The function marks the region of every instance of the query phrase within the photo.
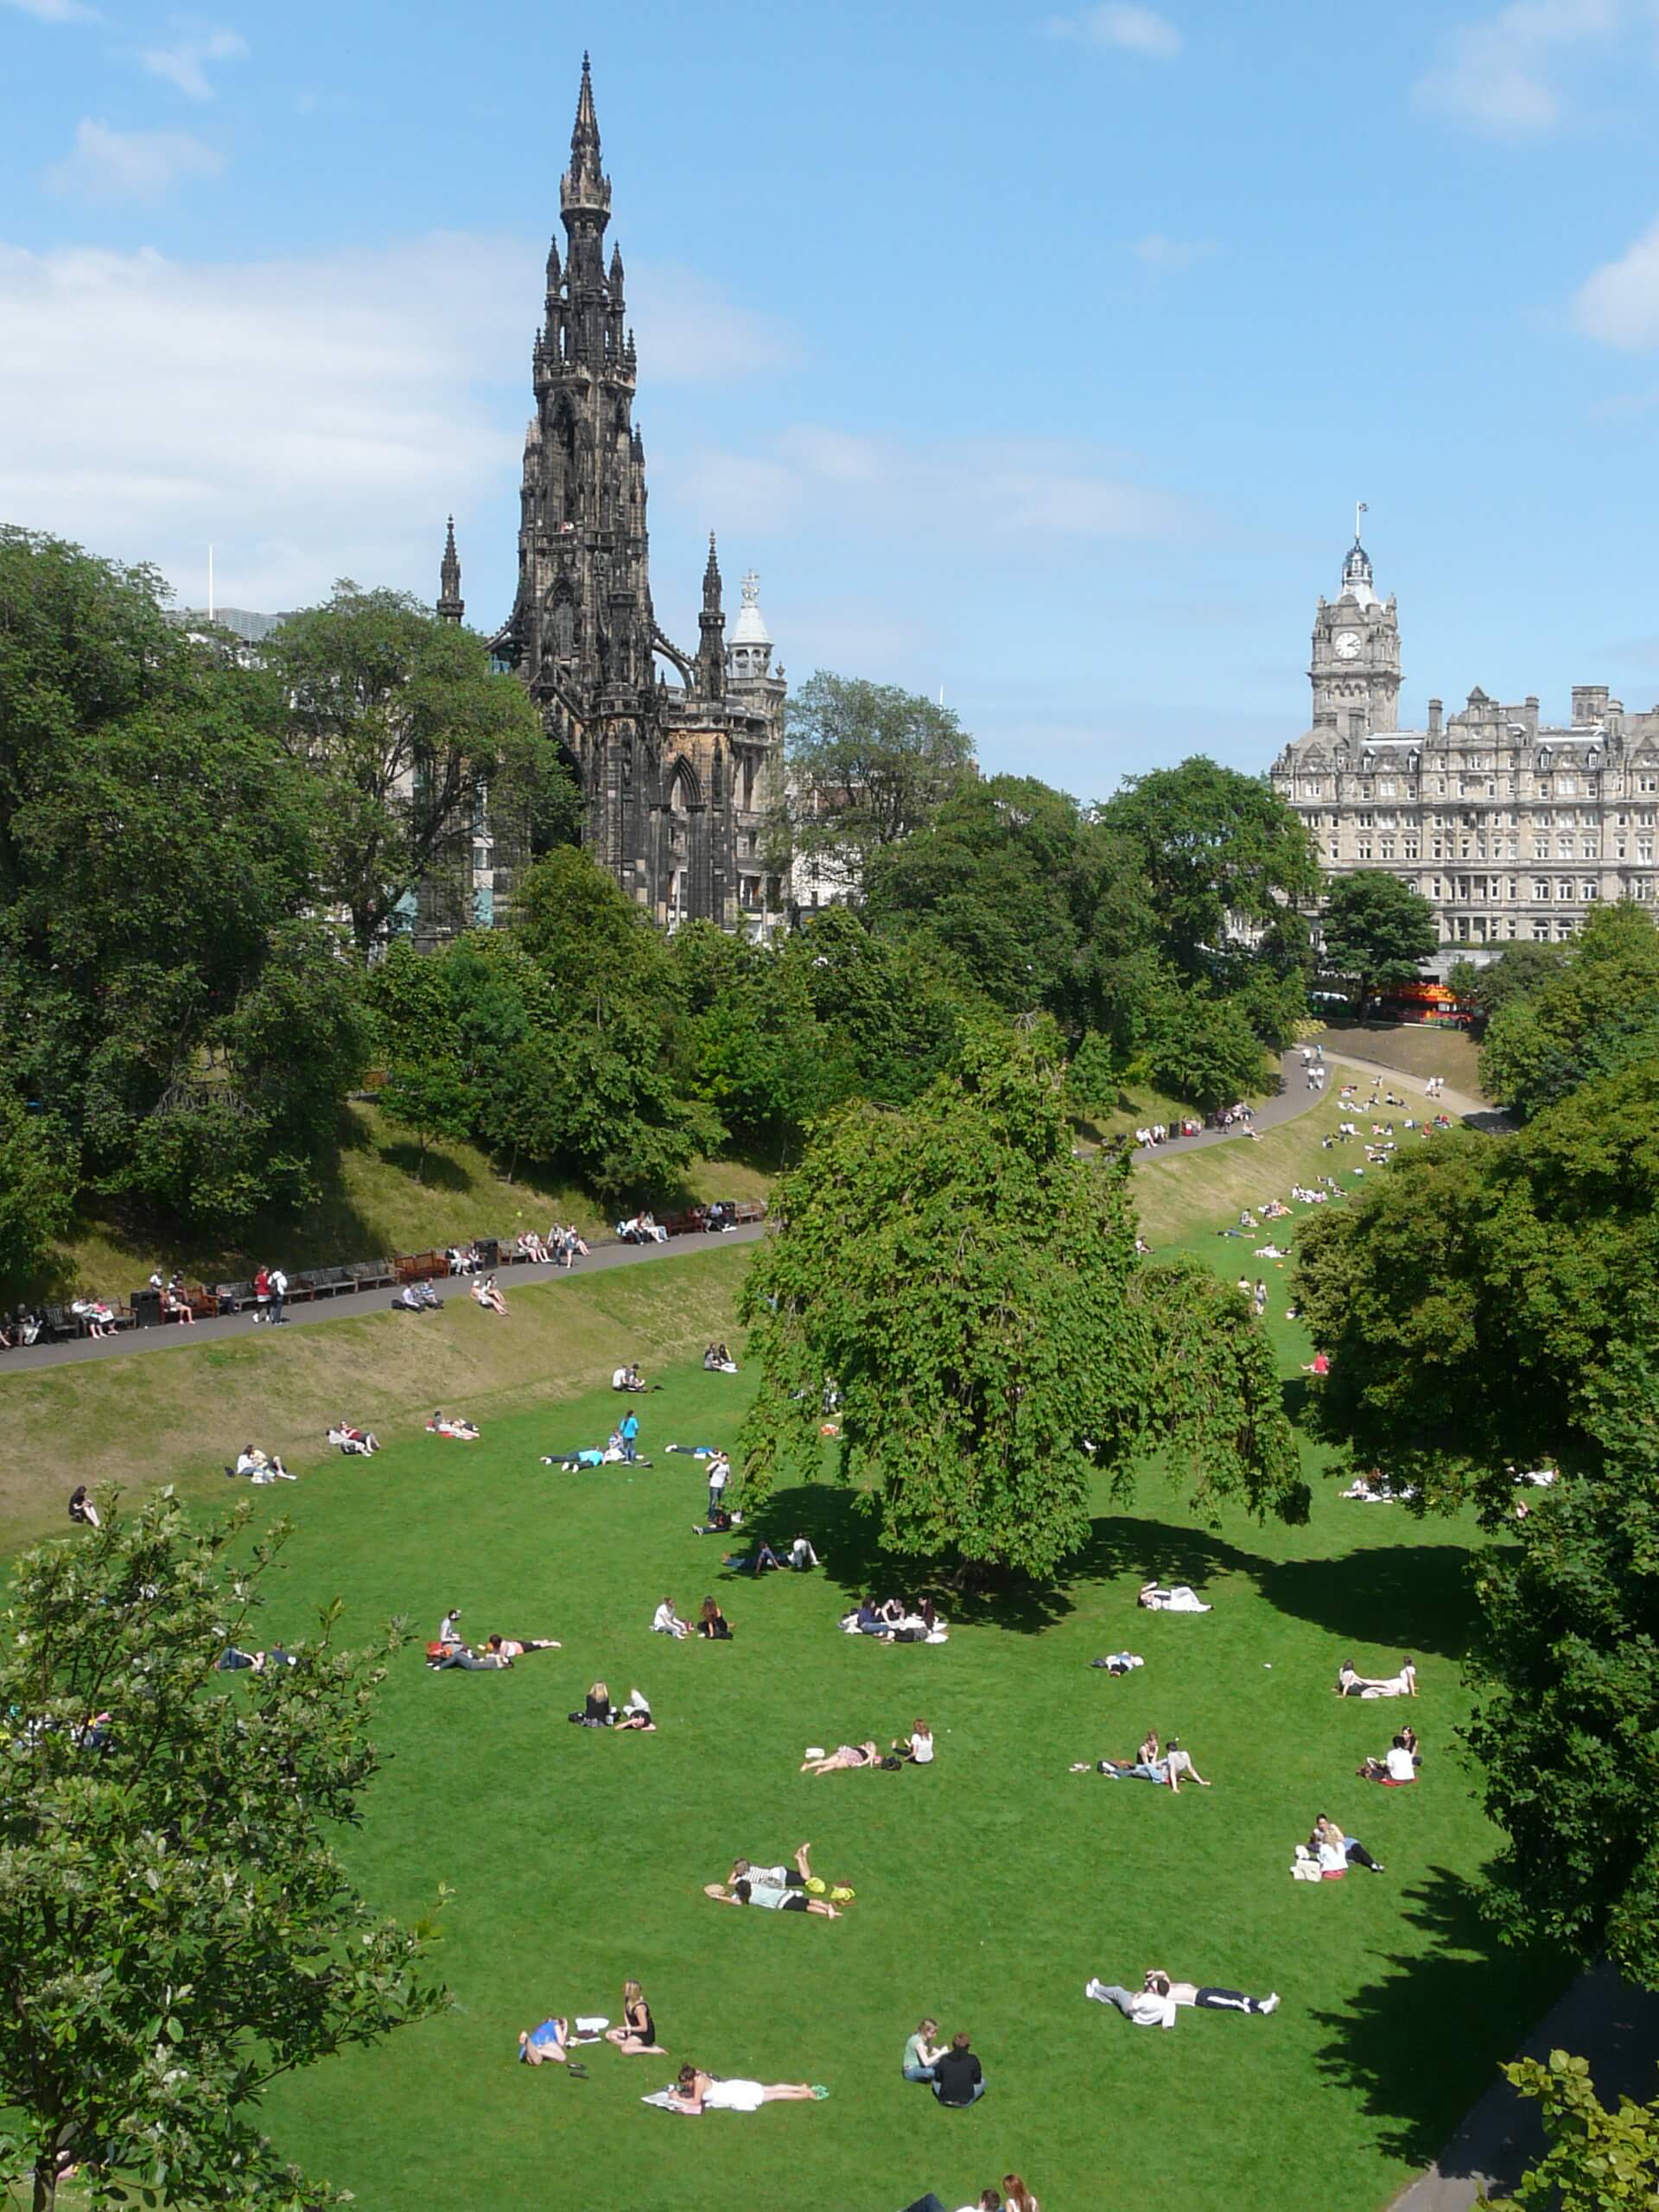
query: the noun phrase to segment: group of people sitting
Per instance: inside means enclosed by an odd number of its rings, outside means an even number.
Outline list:
[[[858,1606],[842,1617],[839,1624],[843,1632],[870,1637],[887,1643],[923,1642],[938,1644],[948,1641],[947,1624],[928,1598],[906,1599],[896,1596],[881,1601],[872,1596],[861,1600]]]
[[[1338,1493],[1339,1498],[1348,1501],[1370,1503],[1413,1502],[1420,1494],[1416,1485],[1393,1486],[1379,1468],[1374,1468],[1368,1473],[1357,1476],[1348,1487]],[[1328,1372],[1328,1360],[1323,1370],[1318,1366],[1317,1362],[1307,1370],[1315,1373]]]
[[[1384,1678],[1364,1677],[1357,1674],[1351,1662],[1344,1659],[1339,1669],[1334,1694],[1346,1697],[1357,1697],[1368,1700],[1388,1699],[1418,1695],[1416,1669],[1409,1656],[1402,1657],[1396,1675]]]
[[[709,1344],[703,1356],[702,1367],[704,1371],[735,1374],[739,1371],[737,1363],[733,1359],[724,1342]]]
[[[809,1843],[798,1847],[791,1865],[755,1866],[745,1858],[735,1859],[727,1880],[704,1885],[704,1894],[714,1901],[763,1910],[795,1911],[833,1919],[842,1916],[840,1909],[855,1899],[855,1891],[849,1885],[829,1883],[811,1872]]]
[[[515,1262],[558,1265],[569,1272],[577,1258],[588,1256],[590,1248],[574,1226],[553,1224],[545,1238],[532,1231],[519,1231],[513,1240],[512,1258]]]
[[[427,1647],[427,1666],[435,1672],[454,1668],[467,1671],[498,1671],[511,1668],[518,1658],[535,1651],[562,1648],[559,1640],[509,1637],[496,1633],[490,1634],[478,1649],[467,1643],[458,1628],[462,1609],[454,1605],[442,1616],[436,1640]]]
[[[612,1431],[604,1446],[577,1447],[540,1456],[540,1464],[569,1472],[619,1464],[650,1469],[655,1463],[639,1457],[637,1449],[639,1422],[630,1412]]]
[[[731,1626],[712,1594],[704,1599],[695,1624],[688,1624],[677,1615],[671,1598],[664,1597],[656,1608],[651,1624],[652,1632],[664,1633],[680,1641],[694,1634],[708,1640],[733,1641]]]
[[[1183,1780],[1206,1789],[1212,1785],[1197,1771],[1190,1754],[1184,1749],[1177,1737],[1167,1738],[1160,1754],[1157,1731],[1149,1730],[1131,1760],[1101,1759],[1092,1764],[1087,1762],[1074,1762],[1070,1770],[1074,1773],[1096,1772],[1109,1778],[1143,1778],[1179,1794]]]
[[[935,1747],[933,1734],[925,1719],[918,1718],[907,1737],[893,1739],[890,1751],[884,1756],[873,1738],[859,1745],[842,1745],[830,1753],[819,1747],[808,1747],[798,1771],[820,1776],[842,1770],[870,1770],[877,1767],[893,1771],[906,1764],[923,1766],[934,1763]]]
[[[381,1448],[378,1440],[372,1432],[365,1431],[340,1419],[326,1432],[326,1441],[331,1446],[336,1448],[345,1456],[372,1456]]]
[[[82,1295],[70,1300],[69,1309],[92,1339],[100,1339],[116,1335],[119,1330],[114,1310],[106,1302]]]
[[[971,2205],[959,2207],[959,2212],[1039,2212],[1039,2202],[1018,2173],[1005,2174],[1001,2191],[992,2185],[982,2190]],[[903,2212],[948,2212],[948,2209],[935,2191],[930,2190],[905,2209]]]
[[[1150,1151],[1172,1140],[1198,1135],[1202,1129],[1202,1123],[1188,1116],[1173,1126],[1159,1122],[1137,1128],[1135,1133],[1135,1142],[1138,1147]]]
[[[926,2016],[906,2043],[901,2064],[902,2078],[907,2082],[929,2085],[938,2103],[960,2109],[976,2102],[986,2093],[982,2062],[972,2050],[970,2035],[965,2031],[956,2031],[947,2043],[934,2040],[939,2036],[938,2022]]]
[[[623,2021],[615,2026],[602,2019],[592,2020],[578,2016],[575,2023],[575,2038],[580,2043],[606,2041],[624,2056],[667,2055],[658,2041],[652,2012],[639,1980],[630,1978],[623,1985]],[[568,2065],[572,2075],[585,2079],[587,2069],[569,2057],[572,2023],[563,2016],[548,2018],[532,2030],[520,2032],[518,2040],[519,2062],[537,2065],[550,2062]]]
[[[668,1230],[658,1223],[652,1212],[645,1211],[617,1223],[616,1232],[619,1241],[627,1243],[667,1243]]]
[[[422,1279],[410,1281],[402,1287],[391,1300],[392,1310],[418,1313],[431,1311],[442,1310],[443,1302],[428,1281]]]
[[[612,1705],[607,1683],[599,1679],[589,1687],[582,1711],[571,1713],[568,1717],[571,1723],[592,1729],[652,1732],[656,1728],[649,1701],[637,1687],[630,1689],[628,1697],[620,1707]]]
[[[493,1272],[481,1281],[473,1283],[470,1287],[470,1294],[481,1308],[505,1316],[507,1312],[506,1300],[498,1287],[496,1275]]]
[[[1421,1759],[1415,1732],[1408,1725],[1394,1736],[1389,1750],[1380,1758],[1369,1756],[1357,1770],[1358,1777],[1393,1788],[1415,1783]]]
[[[763,1538],[758,1540],[753,1552],[723,1554],[721,1563],[730,1572],[759,1573],[789,1569],[805,1572],[820,1565],[818,1555],[807,1536],[798,1532],[785,1554],[780,1554]],[[699,1527],[695,1533],[714,1533],[711,1528]],[[728,1524],[733,1516],[725,1516]]]
[[[1191,1586],[1183,1583],[1165,1586],[1154,1580],[1142,1586],[1137,1595],[1137,1605],[1143,1609],[1187,1613],[1206,1613],[1213,1609],[1210,1605],[1200,1600]]]
[[[1306,1843],[1296,1845],[1291,1871],[1293,1878],[1305,1881],[1340,1879],[1351,1866],[1360,1866],[1378,1875],[1387,1872],[1384,1865],[1376,1860],[1358,1839],[1348,1834],[1326,1815],[1319,1814]]]
[[[435,1412],[425,1426],[429,1432],[458,1440],[480,1440],[480,1429],[463,1415],[447,1416],[440,1408]]]
[[[250,1443],[244,1446],[234,1464],[225,1467],[224,1472],[227,1478],[245,1478],[255,1484],[263,1486],[281,1480],[295,1481],[298,1478],[285,1467],[279,1454],[269,1454]]]
[[[479,1244],[475,1242],[464,1248],[453,1246],[445,1249],[444,1256],[450,1275],[466,1275],[482,1272],[486,1263],[483,1253]]]
[[[632,1394],[644,1393],[648,1387],[637,1366],[628,1363],[613,1370],[610,1386],[613,1391]]]

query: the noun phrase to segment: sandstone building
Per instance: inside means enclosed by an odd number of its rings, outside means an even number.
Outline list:
[[[1271,770],[1272,786],[1307,823],[1328,874],[1386,868],[1420,892],[1434,906],[1442,944],[1441,973],[1459,957],[1482,960],[1515,941],[1555,942],[1571,938],[1597,902],[1624,898],[1653,906],[1659,880],[1659,709],[1629,714],[1605,685],[1575,686],[1567,724],[1541,722],[1538,697],[1502,706],[1477,687],[1463,709],[1446,716],[1440,699],[1430,699],[1424,730],[1400,731],[1396,714],[1402,678],[1396,601],[1377,597],[1371,563],[1357,537],[1344,564],[1339,595],[1318,604],[1312,653],[1313,728],[1287,747]]]

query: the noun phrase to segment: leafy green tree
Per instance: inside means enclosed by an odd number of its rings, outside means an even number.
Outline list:
[[[914,1097],[955,1056],[960,1027],[969,996],[925,945],[880,937],[852,908],[835,906],[820,913],[786,942],[783,955],[800,970],[817,1018],[839,1061],[851,1071],[849,1088],[880,1103],[903,1103]]]
[[[26,1278],[54,1239],[66,1232],[72,1218],[79,1176],[74,1146],[60,1122],[41,1114],[30,1114],[23,1102],[0,1090],[0,1280]]]
[[[1128,779],[1124,788],[1096,810],[1096,821],[1135,846],[1149,883],[1166,956],[1188,974],[1211,974],[1215,962],[1226,955],[1231,929],[1239,924],[1260,929],[1279,925],[1287,905],[1314,899],[1321,883],[1315,844],[1298,815],[1272,791],[1265,778],[1243,775],[1199,754],[1173,767]]]
[[[1483,2194],[1478,2202],[1490,2212],[1502,2212],[1503,2207],[1537,2207],[1541,2212],[1655,2212],[1659,2206],[1659,2099],[1643,2105],[1622,2095],[1616,2112],[1610,2112],[1597,2095],[1586,2060],[1553,2049],[1547,2063],[1528,2058],[1506,2064],[1500,2069],[1520,2094],[1538,2103],[1549,2148],[1529,2169],[1512,2196],[1493,2200]]]
[[[1266,1086],[1267,1067],[1262,1046],[1238,999],[1220,997],[1200,987],[1192,987],[1169,998],[1147,1055],[1151,1071],[1162,1088],[1208,1112],[1260,1093]]]
[[[315,1162],[334,1141],[335,1107],[359,1067],[356,980],[315,913],[318,790],[284,748],[283,694],[274,677],[168,621],[156,575],[99,561],[58,541],[0,531],[0,1087],[39,1104],[78,1146],[85,1179],[100,1190],[182,1217],[229,1221],[310,1190]]]
[[[847,855],[860,875],[874,853],[922,828],[974,768],[974,745],[952,711],[901,689],[818,671],[792,696],[787,704],[785,737],[790,798],[787,803],[792,842],[801,854]]]
[[[1306,1505],[1268,1348],[1242,1301],[1204,1267],[1149,1267],[1137,1260],[1125,1167],[1074,1160],[1057,1034],[1041,1024],[1033,1030],[982,1027],[966,1034],[958,1066],[901,1112],[851,1106],[826,1119],[779,1193],[780,1230],[758,1255],[741,1296],[761,1387],[742,1431],[747,1497],[764,1497],[780,1478],[810,1479],[819,1465],[825,1385],[839,1390],[841,1476],[861,1494],[894,1551],[1047,1576],[1086,1539],[1091,1478],[1102,1468],[1127,1492],[1136,1453],[1160,1443],[1192,1470],[1198,1504],[1230,1496],[1294,1516]]]
[[[1629,1976],[1659,1988],[1659,1327],[1649,1306],[1636,1343],[1615,1348],[1590,1392],[1588,1417],[1600,1446],[1599,1464],[1587,1473],[1566,1472],[1551,1490],[1529,1491],[1513,1547],[1484,1554],[1478,1586],[1484,1629],[1470,1669],[1478,1700],[1467,1738],[1480,1764],[1486,1809],[1509,1840],[1484,1880],[1485,1904],[1510,1940],[1561,1942],[1586,1958],[1605,1948]]]
[[[1584,1081],[1659,1058],[1659,925],[1633,904],[1606,906],[1590,918],[1575,944],[1527,990],[1501,998],[1487,1030],[1481,1061],[1482,1079],[1491,1094],[1515,1112],[1529,1116],[1568,1095]]]
[[[513,792],[515,807],[561,818],[569,810],[569,774],[521,683],[492,671],[484,639],[436,617],[407,594],[340,582],[329,602],[286,620],[264,649],[287,690],[289,745],[321,785],[321,869],[325,894],[346,911],[359,953],[366,956],[418,885],[457,864],[498,781]]]
[[[1416,979],[1423,963],[1438,951],[1438,931],[1432,906],[1420,893],[1386,871],[1371,871],[1339,878],[1332,884],[1320,923],[1324,964],[1329,972],[1354,981],[1363,1008],[1381,988]]]
[[[1611,1358],[1659,1302],[1659,1060],[1588,1084],[1507,1140],[1455,1130],[1407,1152],[1342,1209],[1328,1209],[1300,1230],[1294,1294],[1315,1341],[1331,1355],[1331,1371],[1313,1398],[1313,1417],[1330,1440],[1348,1445],[1361,1465],[1382,1465],[1397,1483],[1418,1483],[1429,1506],[1455,1505],[1474,1497],[1495,1517],[1510,1512],[1511,1471],[1548,1463],[1596,1475],[1605,1460],[1594,1399]]]
[[[1468,959],[1454,962],[1446,980],[1459,999],[1471,1001],[1484,1022],[1514,1001],[1529,998],[1552,981],[1571,957],[1571,948],[1565,945],[1519,942],[1507,946],[1488,963],[1478,966]]]
[[[297,2212],[343,2201],[327,2183],[304,2177],[260,2131],[259,2103],[272,2081],[438,2012],[448,2000],[421,1967],[434,1931],[381,1918],[359,1895],[336,1853],[379,1761],[366,1728],[384,1655],[352,1656],[335,1648],[338,1608],[324,1614],[316,1639],[291,1646],[296,1664],[224,1676],[214,1667],[228,1644],[253,1643],[256,1610],[286,1533],[280,1528],[242,1553],[243,1514],[213,1528],[193,1524],[168,1490],[130,1515],[104,1497],[102,1529],[28,1553],[17,1565],[0,1647],[0,1708],[7,1713],[7,1778],[0,1814],[0,2183],[31,2186],[35,2212],[50,2212],[66,2165],[79,2164],[77,2201],[100,2207],[132,2202]]]

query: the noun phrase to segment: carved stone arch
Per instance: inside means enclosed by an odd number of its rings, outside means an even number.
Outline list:
[[[671,814],[683,816],[703,804],[702,788],[694,763],[683,754],[674,756],[667,783],[666,800]]]
[[[694,688],[694,672],[691,662],[654,624],[652,630],[652,641],[653,651],[669,661],[678,671],[689,690]]]

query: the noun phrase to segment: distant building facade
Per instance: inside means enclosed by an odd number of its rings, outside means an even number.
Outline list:
[[[1570,939],[1599,903],[1625,899],[1654,907],[1659,886],[1659,709],[1630,714],[1604,685],[1574,686],[1567,723],[1543,724],[1537,697],[1503,706],[1476,688],[1462,709],[1446,716],[1440,700],[1431,699],[1423,731],[1397,728],[1401,662],[1396,601],[1376,595],[1371,563],[1357,537],[1344,563],[1338,597],[1318,603],[1312,651],[1313,726],[1273,764],[1271,785],[1310,828],[1327,874],[1386,869],[1418,891],[1433,906],[1440,935],[1440,974],[1459,957],[1483,962],[1514,942],[1556,943]]]
[[[596,861],[664,927],[697,918],[757,935],[783,924],[787,885],[767,842],[774,833],[785,684],[759,607],[757,579],[745,579],[742,608],[728,642],[714,537],[709,538],[696,650],[681,649],[657,625],[650,584],[644,443],[632,416],[638,364],[619,249],[604,257],[612,186],[603,173],[589,67],[584,57],[569,167],[561,183],[563,255],[556,238],[548,255],[543,321],[531,353],[536,409],[524,442],[516,603],[493,650],[525,684],[577,777],[585,803],[584,842]],[[446,545],[439,610],[459,620],[462,602],[453,536]]]

